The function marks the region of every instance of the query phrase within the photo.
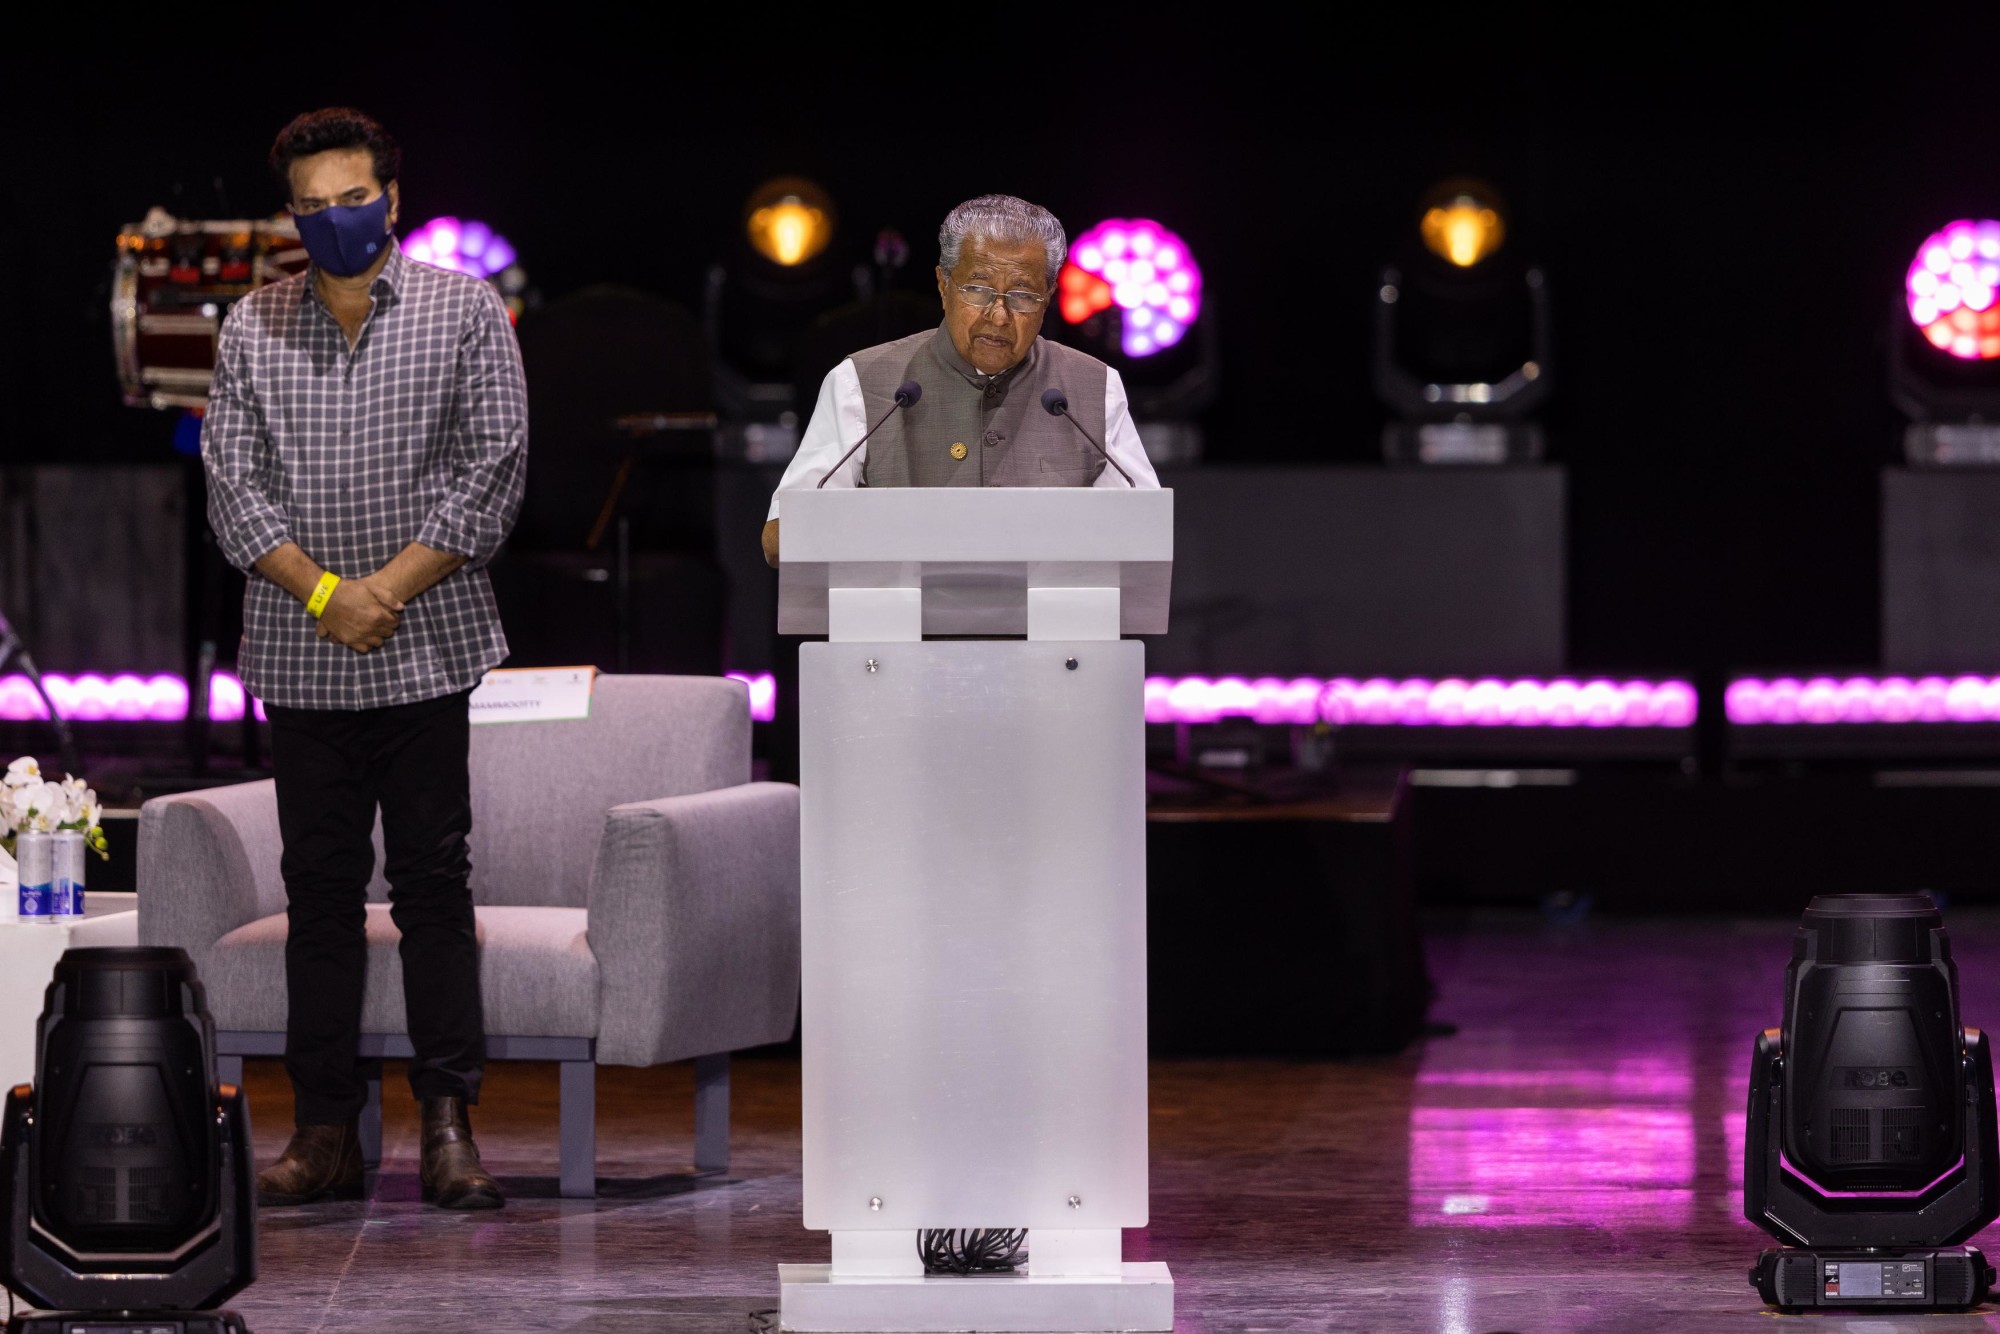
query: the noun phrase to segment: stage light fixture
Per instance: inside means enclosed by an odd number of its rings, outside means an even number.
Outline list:
[[[1745,1216],[1784,1244],[1763,1252],[1749,1279],[1768,1303],[1787,1310],[1820,1307],[1964,1309],[1983,1301],[1995,1277],[1981,1252],[1961,1244],[2000,1214],[2000,1139],[1996,1139],[1992,1060],[1985,1033],[1961,1025],[1956,970],[1940,912],[1926,894],[1834,894],[1814,897],[1803,916],[1787,970],[1782,1028],[1767,1029],[1755,1039],[1743,1163]]]
[[[2000,220],[1960,218],[1926,236],[1907,267],[1888,341],[1891,395],[1910,420],[1904,439],[1905,460],[1916,466],[1991,465],[2000,463]]]
[[[1160,466],[1198,462],[1204,446],[1196,416],[1213,402],[1218,388],[1221,356],[1212,304],[1206,299],[1203,271],[1188,240],[1157,220],[1140,217],[1106,219],[1074,237],[1057,279],[1054,303],[1058,319],[1044,324],[1044,335],[1090,352],[1118,370],[1152,462]]]
[[[745,231],[754,250],[774,263],[787,269],[804,263],[823,252],[832,240],[836,215],[831,198],[817,185],[800,177],[783,177],[768,182],[752,194],[745,207]]]
[[[1145,716],[1147,723],[1209,723],[1240,716],[1263,724],[1494,728],[1689,728],[1699,709],[1696,688],[1684,681],[1457,678],[1389,678],[1157,677],[1144,681]]]
[[[1965,675],[1950,678],[1935,675],[1911,677],[1819,676],[1733,679],[1725,691],[1725,711],[1734,726],[1972,724],[2000,722],[2000,678]]]
[[[214,1028],[192,961],[178,948],[70,949],[58,960],[37,1029],[36,1083],[11,1090],[0,1129],[0,1205],[7,1213],[0,1235],[0,1274],[9,1288],[45,1312],[19,1315],[7,1325],[9,1334],[153,1334],[221,1334],[246,1328],[238,1316],[213,1309],[256,1277],[256,1215],[247,1101],[240,1090],[214,1081]]]
[[[517,261],[517,252],[510,242],[484,222],[443,216],[431,219],[409,235],[401,245],[408,259],[489,280],[500,290],[512,317],[518,319],[526,304],[527,275]]]
[[[1435,254],[1458,267],[1470,268],[1499,249],[1505,238],[1505,223],[1494,203],[1476,192],[1476,186],[1458,186],[1450,194],[1426,207],[1420,219],[1419,230],[1426,246]]]
[[[1509,231],[1504,204],[1490,185],[1456,178],[1437,185],[1419,202],[1415,226],[1403,242],[1401,258],[1383,269],[1377,295],[1373,377],[1378,395],[1397,417],[1384,427],[1384,457],[1395,462],[1495,464],[1539,459],[1544,449],[1539,425],[1530,419],[1549,391],[1550,339],[1547,285],[1541,270],[1504,246]]]
[[[1130,358],[1150,357],[1180,342],[1198,317],[1202,302],[1202,274],[1186,242],[1177,234],[1151,219],[1110,219],[1077,237],[1058,279],[1059,311],[1067,322],[1080,325],[1101,312],[1117,309],[1119,349]]]
[[[1989,360],[2000,358],[2000,307],[1995,298],[2000,289],[2000,220],[1959,220],[1927,238],[1906,273],[1906,300],[1910,318],[1932,345],[1961,360]]]
[[[735,444],[738,428],[751,424],[795,434],[811,401],[800,403],[796,380],[803,351],[816,320],[869,293],[874,271],[834,247],[839,235],[838,211],[828,190],[799,175],[767,180],[748,196],[741,211],[741,230],[733,235],[728,254],[708,267],[700,321],[710,349],[714,407],[726,423],[725,438]]]

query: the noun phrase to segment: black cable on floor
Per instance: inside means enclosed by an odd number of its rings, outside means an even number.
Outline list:
[[[1026,1258],[1027,1229],[925,1229],[918,1232],[917,1246],[926,1274],[966,1275],[973,1273],[1013,1272]]]

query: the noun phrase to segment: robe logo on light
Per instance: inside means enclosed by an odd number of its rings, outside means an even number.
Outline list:
[[[1178,343],[1200,313],[1202,277],[1187,245],[1177,234],[1147,219],[1113,219],[1100,224],[1078,237],[1058,278],[1058,306],[1065,321],[1076,325],[1116,306],[1121,318],[1120,347],[1128,357],[1146,357]]]
[[[1924,241],[1906,276],[1906,299],[1910,317],[1930,343],[1953,356],[1966,360],[2000,359],[2000,256],[2000,220],[1960,220],[1951,223]]]

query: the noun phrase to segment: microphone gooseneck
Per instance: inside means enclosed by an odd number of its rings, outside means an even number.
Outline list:
[[[912,405],[921,399],[923,391],[921,385],[913,380],[906,380],[895,390],[893,406],[872,425],[861,436],[822,477],[814,489],[823,489],[828,481],[867,441],[895,413]]]
[[[1040,401],[1043,408],[1051,415],[1064,418],[1088,440],[1110,466],[1126,481],[1129,487],[1136,489],[1136,485],[1128,473],[1109,454],[1103,445],[1070,414],[1067,397],[1060,388],[1050,388],[1042,393]]]

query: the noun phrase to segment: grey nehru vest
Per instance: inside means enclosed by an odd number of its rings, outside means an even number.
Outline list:
[[[942,327],[853,354],[869,425],[893,408],[895,391],[906,380],[915,380],[924,390],[919,402],[890,418],[867,443],[863,475],[864,485],[892,487],[1006,486],[1015,487],[1091,486],[1105,466],[1103,457],[1069,422],[1045,412],[1040,397],[1049,388],[1061,388],[1068,400],[1070,413],[1100,442],[1104,442],[1106,366],[1080,351],[1037,337],[1022,363],[996,376],[983,376],[962,359]]]

